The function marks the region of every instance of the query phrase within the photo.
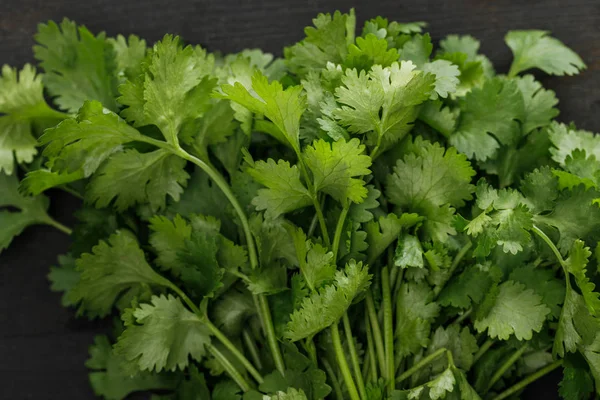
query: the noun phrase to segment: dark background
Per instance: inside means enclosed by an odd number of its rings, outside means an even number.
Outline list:
[[[302,38],[304,29],[319,12],[345,11],[355,6],[360,29],[365,19],[379,15],[402,22],[422,20],[430,24],[429,31],[436,42],[448,33],[470,34],[481,40],[483,53],[489,56],[499,72],[507,71],[512,55],[502,40],[506,31],[512,29],[547,29],[582,56],[589,68],[576,77],[541,77],[542,82],[558,94],[562,121],[577,121],[578,127],[596,132],[600,132],[600,0],[528,0],[462,1],[387,0],[323,1],[272,0],[250,1],[218,0],[203,1],[177,0],[118,1],[90,0],[0,0],[0,62],[18,66],[33,60],[31,48],[37,23],[51,19],[59,20],[66,16],[86,26],[93,32],[106,31],[108,35],[135,33],[152,42],[169,33],[181,34],[188,42],[201,44],[211,50],[234,52],[249,47],[256,47],[280,55],[282,48]],[[49,291],[46,274],[58,255],[68,250],[70,238],[50,227],[32,227],[15,240],[10,248],[0,255],[0,399],[20,400],[25,399],[93,399],[84,364],[94,334],[104,329],[104,323],[75,319],[72,311],[60,307],[60,296]],[[73,226],[72,213],[79,203],[62,193],[50,192],[52,214],[63,223]],[[551,400],[556,398],[557,383],[561,373],[556,373],[528,388],[524,398]]]

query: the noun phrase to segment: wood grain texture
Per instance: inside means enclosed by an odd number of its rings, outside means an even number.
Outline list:
[[[254,46],[279,55],[283,46],[292,44],[303,36],[303,29],[317,13],[355,7],[361,27],[365,19],[379,15],[398,21],[426,20],[435,42],[450,33],[470,34],[482,41],[482,52],[491,58],[498,71],[505,72],[512,58],[503,41],[503,35],[510,29],[547,29],[582,56],[589,68],[577,77],[550,77],[539,75],[545,86],[555,90],[560,100],[560,121],[576,121],[578,127],[600,132],[600,0],[497,0],[493,1],[357,0],[352,2],[339,0],[259,0],[255,1],[227,0],[114,1],[98,0],[0,0],[0,64],[21,65],[32,60],[33,37],[38,23],[67,17],[87,26],[93,32],[106,31],[109,35],[135,33],[153,42],[166,33],[180,34],[189,42],[202,44],[210,50],[231,52]],[[49,228],[37,227],[28,230],[13,242],[13,246],[0,257],[0,399],[72,399],[83,400],[95,398],[88,386],[84,362],[94,334],[106,328],[101,324],[74,319],[72,312],[60,307],[59,295],[49,292],[46,274],[58,255],[68,250],[69,238]],[[52,213],[68,225],[74,223],[72,213],[79,203],[60,193],[52,193]],[[527,390],[523,398],[551,400],[556,398],[556,384],[560,372]]]

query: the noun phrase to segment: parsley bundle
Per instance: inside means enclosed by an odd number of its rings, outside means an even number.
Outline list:
[[[3,66],[0,87],[0,251],[30,224],[49,224],[72,236],[72,248],[48,274],[54,290],[63,292],[62,303],[89,319],[115,316],[113,334],[96,336],[87,365],[93,390],[107,400],[123,399],[133,392],[150,391],[154,400],[310,400],[495,399],[516,398],[529,383],[560,367],[563,372],[559,395],[568,400],[585,399],[600,391],[600,297],[595,289],[600,253],[600,137],[555,121],[558,99],[527,72],[534,68],[553,75],[573,75],[586,67],[578,55],[544,31],[510,31],[505,37],[514,57],[508,74],[497,74],[473,37],[450,35],[435,49],[423,23],[397,23],[380,17],[367,21],[360,32],[352,12],[317,15],[302,41],[285,49],[281,59],[254,49],[223,56],[168,35],[151,47],[137,36],[106,38],[68,20],[39,25],[34,51],[41,73],[28,64],[21,70]],[[49,216],[46,189],[62,189],[84,200],[73,232]]]

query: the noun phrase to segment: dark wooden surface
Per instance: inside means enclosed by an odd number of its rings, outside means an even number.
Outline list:
[[[32,60],[33,35],[39,22],[67,17],[85,25],[94,32],[105,30],[109,35],[135,33],[153,42],[168,32],[182,35],[187,41],[225,52],[237,51],[249,47],[256,47],[279,54],[283,46],[293,43],[303,36],[303,29],[317,13],[356,7],[360,27],[366,18],[382,15],[392,20],[405,21],[424,20],[430,23],[429,30],[436,41],[448,33],[471,34],[482,41],[482,51],[490,57],[499,71],[507,71],[511,56],[502,39],[508,29],[547,29],[580,54],[588,66],[588,70],[576,77],[542,77],[544,84],[558,93],[562,121],[575,121],[579,127],[600,132],[600,0],[498,0],[492,1],[358,0],[352,1],[332,0],[323,1],[271,0],[247,1],[221,0],[202,1],[180,0],[159,1],[53,0],[0,0],[0,64],[21,65]],[[45,275],[58,255],[68,250],[69,238],[51,228],[37,227],[28,230],[13,242],[11,248],[0,256],[0,399],[20,400],[25,399],[93,399],[83,364],[87,356],[87,349],[95,333],[104,329],[101,323],[91,323],[73,318],[72,311],[61,308],[58,295],[49,291]],[[73,224],[72,212],[78,203],[60,193],[51,193],[53,215],[66,224]],[[528,390],[523,398],[551,400],[556,398],[556,381],[561,374],[554,374]]]

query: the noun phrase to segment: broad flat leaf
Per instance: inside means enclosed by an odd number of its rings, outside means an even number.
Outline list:
[[[594,391],[594,387],[592,379],[589,372],[584,368],[567,364],[563,370],[563,377],[560,383],[559,393],[564,400],[582,400],[589,399]]]
[[[419,114],[419,119],[446,137],[449,137],[454,131],[456,126],[459,113],[458,108],[453,109],[444,105],[442,101],[439,100],[435,101],[427,101],[422,107]]]
[[[547,269],[537,268],[531,265],[527,265],[513,270],[509,276],[510,280],[522,283],[529,289],[531,289],[537,294],[541,296],[545,305],[550,308],[552,317],[558,318],[561,310],[561,305],[565,296],[565,290],[564,283],[554,277],[553,271]]]
[[[416,214],[412,213],[404,213],[399,217],[395,214],[391,213],[383,217],[383,216],[376,220],[370,221],[366,224],[365,228],[368,244],[367,252],[369,261],[375,261],[385,250],[389,246],[395,241],[403,228],[409,228],[422,221],[423,218]]]
[[[558,40],[550,36],[548,31],[534,30],[522,30],[520,31],[510,31],[505,37],[506,44],[511,48],[514,57],[509,74],[515,75],[523,71],[533,68],[538,68],[549,74],[556,75],[574,75],[586,67],[585,64],[578,55]]]
[[[200,117],[210,104],[210,95],[216,83],[216,79],[211,77],[214,65],[214,57],[201,48],[189,46],[182,47],[180,39],[171,35],[165,35],[162,40],[155,44],[150,57],[144,68],[144,75],[126,83],[120,87],[121,97],[117,100],[122,104],[129,107],[122,111],[124,118],[138,126],[154,124],[159,128],[167,141],[172,144],[178,144],[178,135],[185,122]]]
[[[256,314],[257,310],[254,304],[251,294],[246,290],[239,290],[232,288],[217,298],[211,306],[211,321],[226,334],[232,336],[239,335],[246,326],[248,319]]]
[[[76,119],[67,119],[53,128],[46,130],[39,140],[41,145],[46,145],[43,155],[49,159],[48,165],[52,171],[62,173],[71,173],[82,170],[84,177],[90,176],[112,153],[121,149],[123,144],[140,139],[141,134],[112,112],[103,107],[101,103],[94,101],[87,101],[80,110]]]
[[[47,190],[54,187],[59,187],[84,178],[84,173],[80,170],[70,173],[63,174],[51,171],[47,169],[38,169],[27,173],[26,177],[20,182],[20,190],[31,195],[38,195]]]
[[[428,61],[433,49],[433,47],[429,33],[422,34],[414,34],[402,47],[400,58],[400,60],[412,61],[417,67],[421,68]]]
[[[300,152],[299,134],[300,130],[299,125],[300,119],[306,108],[306,99],[300,86],[290,86],[284,90],[280,82],[274,81],[270,83],[265,75],[257,71],[252,78],[252,87],[253,93],[250,93],[246,87],[237,81],[234,85],[221,85],[222,94],[220,97],[228,99],[238,103],[254,113],[263,115],[269,119],[274,126],[274,130],[267,132],[274,135],[276,139],[288,144],[298,153]]]
[[[419,138],[415,142],[416,153],[410,153],[396,163],[393,174],[388,176],[386,183],[387,195],[390,202],[399,206],[404,210],[417,213],[425,217],[424,229],[428,236],[444,242],[449,234],[455,233],[451,223],[453,208],[464,205],[465,200],[470,200],[474,187],[470,182],[475,173],[465,156],[457,153],[453,147],[445,149],[438,144],[424,141]],[[428,172],[433,170],[437,171],[435,176]]]
[[[10,176],[0,172],[0,252],[9,246],[13,238],[21,233],[26,228],[31,225],[53,223],[47,212],[49,201],[45,196],[39,195],[34,197],[28,196],[23,196],[19,191],[19,183],[16,175]],[[15,211],[3,209],[7,207],[15,208]]]
[[[59,266],[52,266],[48,275],[48,279],[51,283],[50,289],[55,292],[63,292],[61,299],[61,304],[65,307],[71,306],[73,305],[70,300],[72,290],[78,282],[80,273],[76,269],[75,259],[70,254],[58,256],[58,262]]]
[[[112,155],[93,177],[86,193],[86,200],[98,207],[107,207],[114,199],[114,206],[117,210],[122,211],[134,205],[148,203],[153,211],[163,209],[166,204],[166,195],[170,196],[174,201],[178,200],[189,177],[188,173],[184,169],[186,161],[166,150],[161,149],[148,153],[140,153],[136,150],[131,149]]]
[[[468,371],[473,364],[474,356],[478,349],[477,341],[467,326],[462,328],[458,325],[452,324],[446,328],[440,327],[436,329],[431,338],[431,342],[424,355],[433,354],[438,348],[445,348],[451,352],[453,356],[454,365],[463,370]],[[448,367],[446,357],[441,357],[432,364],[432,372],[439,373]]]
[[[335,263],[333,260],[333,254],[320,244],[315,244],[311,241],[307,239],[302,228],[288,229],[294,240],[294,244],[296,251],[300,270],[308,288],[312,290],[318,289],[325,284],[329,283],[333,280],[336,269]]]
[[[368,269],[363,264],[350,261],[345,268],[336,272],[333,283],[324,287],[303,300],[300,308],[292,313],[285,334],[285,338],[295,341],[312,336],[331,325],[338,322],[351,304],[355,297],[359,295],[369,286],[371,277],[368,273]]]
[[[417,237],[406,233],[405,233],[400,236],[395,252],[394,264],[399,267],[403,268],[412,267],[416,267],[420,268],[424,267],[423,256],[423,250]]]
[[[94,100],[101,102],[103,106],[113,111],[119,109],[115,99],[117,92],[117,79],[116,66],[112,45],[106,40],[104,32],[95,36],[84,26],[78,26],[72,21],[65,18],[59,25],[52,21],[38,25],[38,31],[34,38],[38,44],[34,46],[34,56],[40,63],[41,68],[45,71],[44,82],[51,96],[56,97],[55,101],[61,108],[74,113],[83,105],[85,101]]]
[[[2,66],[0,80],[0,173],[4,172],[10,175],[13,172],[15,161],[19,164],[32,162],[34,156],[37,152],[37,142],[33,130],[33,123],[36,118],[50,118],[56,122],[64,118],[59,114],[54,116],[54,111],[48,106],[44,99],[41,75],[36,75],[36,69],[27,63],[20,71],[7,65]]]
[[[252,202],[259,211],[265,210],[267,218],[273,219],[282,214],[313,204],[312,197],[309,192],[300,179],[300,171],[296,165],[292,166],[286,161],[280,160],[276,163],[272,158],[266,161],[258,161],[250,168],[246,171],[258,182],[268,188],[266,189],[259,189],[257,197],[254,198]]]
[[[457,66],[446,60],[436,60],[428,63],[426,63],[422,66],[422,70],[426,72],[435,75],[435,94],[432,94],[432,98],[437,100],[438,97],[446,98],[451,94],[455,92],[460,82],[458,78],[460,71]]]
[[[399,59],[399,52],[394,48],[388,48],[388,41],[383,38],[379,38],[373,34],[368,34],[364,37],[358,37],[355,44],[348,45],[348,54],[344,63],[347,68],[355,68],[358,70],[368,70],[374,65],[380,65],[386,68]]]
[[[94,343],[89,349],[90,358],[86,361],[85,365],[90,369],[89,378],[92,388],[97,396],[101,396],[107,400],[120,400],[125,398],[131,393],[150,390],[167,390],[174,389],[177,385],[179,378],[174,375],[150,373],[146,371],[137,373],[135,376],[131,376],[127,371],[122,368],[123,360],[113,352],[112,346],[107,336],[103,335],[99,335],[94,338]]]
[[[147,50],[146,41],[133,34],[126,37],[120,34],[113,38],[108,38],[107,41],[112,45],[115,55],[117,75],[122,81],[129,79],[133,80],[139,76],[142,72],[142,62],[146,59]]]
[[[190,356],[197,361],[201,361],[207,352],[205,346],[211,345],[210,332],[199,317],[186,309],[177,297],[160,295],[152,297],[150,304],[141,304],[138,308],[131,310],[130,321],[125,321],[126,327],[115,346],[115,352],[129,362],[134,364],[142,371],[146,370],[159,372],[163,370],[169,371],[182,370],[188,365]]]
[[[155,272],[148,263],[134,236],[127,231],[118,231],[106,241],[102,241],[93,248],[93,252],[83,254],[76,262],[76,269],[80,274],[80,279],[70,293],[69,301],[74,304],[79,304],[79,313],[84,313],[91,318],[103,317],[109,314],[118,298],[127,292],[138,293],[148,285],[169,286],[169,282]]]
[[[545,90],[539,82],[535,80],[532,75],[526,75],[515,80],[523,96],[525,109],[524,118],[521,129],[525,135],[537,128],[543,127],[549,124],[560,112],[554,107],[559,103],[554,92],[550,90]]]
[[[402,357],[419,352],[422,348],[426,348],[429,343],[431,324],[439,313],[439,305],[434,302],[434,294],[430,287],[425,283],[419,283],[405,282],[400,289],[396,304],[396,312],[397,328],[395,334],[396,342],[395,349],[396,353]]]
[[[300,42],[289,48],[285,49],[285,57],[288,65],[291,71],[301,76],[312,70],[319,70],[323,68],[330,62],[337,64],[341,64],[345,59],[348,52],[348,47],[354,40],[356,19],[352,9],[349,14],[343,14],[337,11],[333,14],[319,14],[313,21],[314,27],[309,27],[305,28],[306,38]]]
[[[461,274],[454,276],[444,288],[440,294],[438,300],[441,305],[446,306],[451,306],[466,309],[470,307],[473,302],[476,305],[480,303],[492,285],[500,279],[501,275],[501,271],[496,268],[478,264],[467,266]]]
[[[516,143],[520,135],[520,128],[518,122],[524,120],[525,106],[522,94],[516,82],[512,80],[503,80],[499,78],[487,80],[481,88],[475,88],[460,101],[461,115],[461,121],[456,132],[450,137],[450,143],[467,156],[482,161],[495,157],[500,145],[510,145]]]
[[[552,155],[552,159],[563,166],[565,165],[566,158],[572,154],[574,150],[584,150],[588,156],[594,156],[596,160],[600,160],[600,137],[595,135],[591,132],[581,130],[577,130],[564,124],[553,122],[549,128],[549,136],[554,147],[550,149]]]
[[[566,261],[567,271],[573,275],[575,279],[590,313],[596,317],[600,311],[600,293],[594,290],[596,285],[587,277],[587,267],[589,258],[592,254],[589,248],[585,246],[584,242],[580,240],[575,240]]]
[[[492,338],[497,338],[501,340],[507,340],[513,333],[518,340],[530,340],[534,331],[539,332],[542,328],[544,322],[550,310],[547,306],[543,304],[542,297],[537,294],[531,289],[527,289],[523,284],[512,281],[507,281],[500,285],[498,293],[495,297],[493,305],[486,316],[476,320],[474,325],[478,332],[482,332],[488,329],[488,335]]]
[[[342,139],[331,144],[323,140],[315,141],[311,146],[307,146],[304,151],[305,162],[312,172],[315,190],[325,192],[341,203],[346,205],[349,201],[360,204],[367,196],[367,189],[364,182],[360,177],[370,174],[371,158],[363,154],[364,148],[358,139],[353,139],[348,142]]]

